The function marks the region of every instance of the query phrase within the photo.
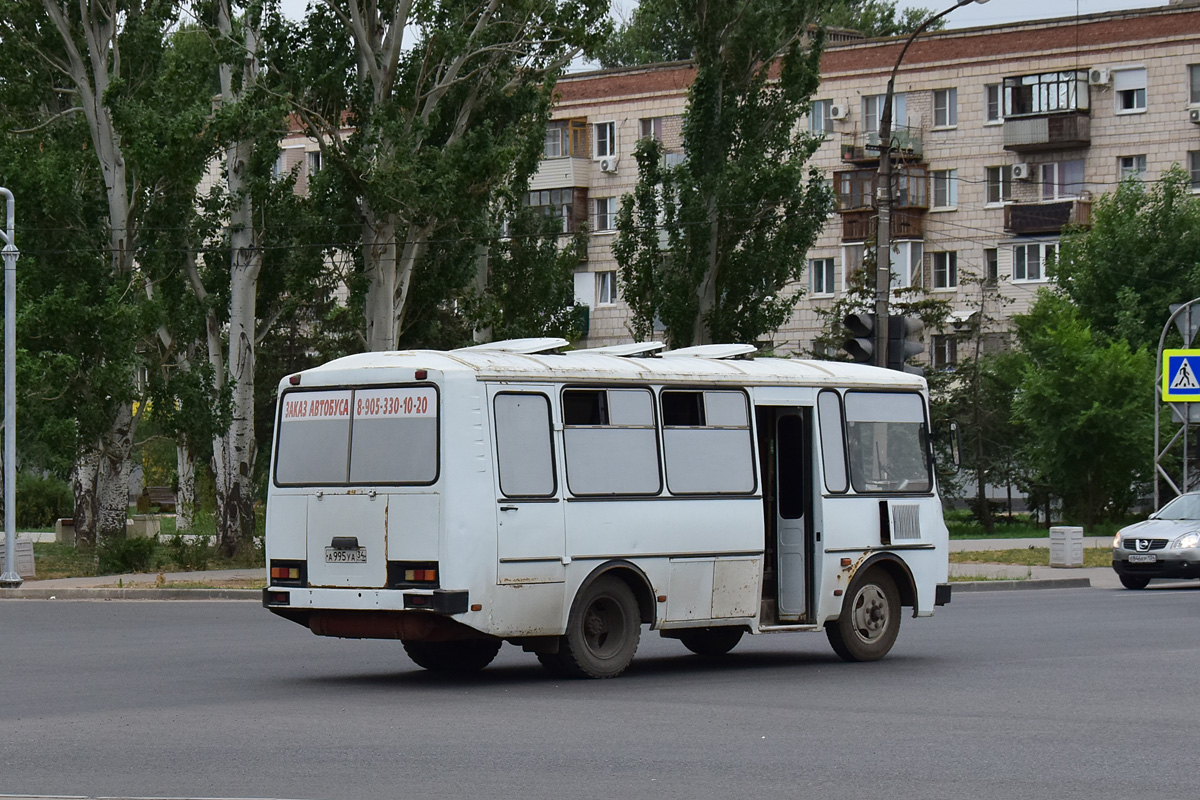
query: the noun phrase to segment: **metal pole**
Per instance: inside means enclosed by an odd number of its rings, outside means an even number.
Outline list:
[[[4,417],[3,488],[5,527],[6,561],[5,569],[0,578],[0,588],[18,588],[23,582],[16,568],[15,537],[15,497],[16,411],[15,368],[16,264],[19,252],[15,244],[14,222],[15,218],[15,203],[13,195],[8,189],[0,187],[0,194],[6,199],[7,211],[2,253],[5,273],[4,366],[4,398],[5,406]]]
[[[1155,510],[1161,508],[1159,482],[1160,463],[1165,451],[1178,439],[1178,435],[1160,452],[1160,440],[1161,387],[1163,376],[1163,351],[1165,347],[1165,340],[1171,325],[1182,312],[1186,311],[1188,315],[1188,325],[1187,332],[1183,334],[1186,348],[1190,346],[1191,327],[1190,322],[1191,306],[1200,301],[1200,297],[1176,306],[1172,306],[1170,315],[1161,332],[1157,351],[1154,390],[1154,405],[1155,413],[1154,436],[1154,478],[1153,485]],[[1191,413],[1188,409],[1183,424],[1184,447],[1183,468],[1183,492],[1188,491],[1187,480],[1187,429],[1191,420]]]
[[[874,349],[876,366],[886,367],[888,363],[889,304],[891,276],[891,214],[894,201],[892,181],[892,113],[895,79],[905,54],[913,41],[933,23],[960,7],[975,2],[984,3],[989,0],[958,0],[954,5],[928,18],[906,39],[890,75],[879,122],[880,158],[876,191],[877,201],[877,241],[875,281],[875,336]]]

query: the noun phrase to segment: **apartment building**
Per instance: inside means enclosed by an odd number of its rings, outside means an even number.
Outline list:
[[[1092,201],[1131,176],[1153,181],[1175,162],[1190,170],[1193,189],[1200,193],[1200,7],[1188,1],[1165,7],[949,31],[921,36],[906,53],[896,79],[892,143],[896,147],[892,261],[894,286],[918,286],[949,303],[953,311],[945,330],[929,332],[930,358],[937,365],[957,361],[957,336],[983,303],[995,344],[1002,342],[1008,316],[1026,310],[1040,288],[1047,285],[1046,261],[1055,253],[1064,224],[1089,224]],[[527,201],[563,217],[565,231],[587,221],[592,235],[588,256],[575,275],[576,300],[590,307],[589,347],[629,339],[612,243],[618,199],[636,183],[637,167],[631,155],[640,137],[660,138],[670,159],[682,158],[681,119],[694,69],[679,63],[571,75],[562,79],[542,163]],[[774,341],[779,353],[808,353],[822,324],[817,312],[842,296],[874,233],[879,119],[889,75],[900,54],[902,40],[842,38],[827,48],[809,129],[825,137],[815,163],[829,175],[839,204],[809,256],[803,298]]]

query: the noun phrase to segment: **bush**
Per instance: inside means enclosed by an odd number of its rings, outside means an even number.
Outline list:
[[[167,541],[166,548],[170,558],[178,570],[202,570],[207,568],[215,553],[215,547],[209,537],[197,536],[190,541],[182,535],[177,534],[170,537]]]
[[[120,538],[110,537],[101,541],[97,548],[98,568],[100,574],[113,574],[149,571],[155,567],[156,540],[149,538]]]
[[[56,519],[73,516],[74,510],[74,497],[71,487],[67,482],[53,476],[45,477],[30,473],[18,472],[16,479],[16,526],[21,529],[36,529],[53,528]]]

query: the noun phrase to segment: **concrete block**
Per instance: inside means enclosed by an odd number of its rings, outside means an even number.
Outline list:
[[[21,578],[28,579],[35,577],[35,565],[33,547],[33,542],[26,540],[17,540],[14,547],[16,571]],[[0,571],[4,571],[7,567],[7,552],[4,537],[0,536]]]
[[[130,523],[128,530],[128,536],[131,538],[157,538],[161,532],[161,521],[159,516],[155,515],[134,515]]]
[[[64,518],[56,520],[55,527],[55,542],[62,544],[66,544],[74,547],[76,543],[75,527],[73,518]]]

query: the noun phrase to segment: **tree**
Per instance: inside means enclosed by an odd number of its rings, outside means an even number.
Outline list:
[[[692,3],[681,0],[641,0],[627,22],[619,26],[600,48],[597,55],[602,66],[608,68],[687,60],[695,56],[695,29]],[[823,26],[854,29],[869,37],[893,36],[910,33],[932,14],[928,9],[910,7],[899,13],[895,0],[825,0],[815,11],[813,22]],[[940,29],[945,23],[939,21],[931,26],[932,31]]]
[[[1152,407],[1146,401],[1146,389],[1153,380],[1153,358],[1145,349],[1133,350],[1124,339],[1113,339],[1093,330],[1065,294],[1043,290],[1028,314],[1015,317],[1017,336],[1025,361],[1012,405],[1012,420],[1022,431],[1022,452],[1027,476],[1033,476],[1062,501],[1065,514],[1081,519],[1088,528],[1104,518],[1115,518],[1127,510],[1149,477],[1148,460],[1153,434]]]
[[[1062,238],[1059,259],[1049,267],[1051,274],[1095,332],[1127,341],[1131,349],[1156,345],[1171,305],[1200,297],[1200,198],[1191,193],[1190,175],[1176,165],[1165,172],[1160,180],[1150,185],[1134,179],[1123,181],[1115,193],[1103,195],[1093,202],[1090,228],[1072,228]]]
[[[832,207],[832,197],[816,170],[805,167],[822,140],[798,128],[797,121],[808,110],[819,79],[818,70],[823,37],[808,35],[816,3],[748,2],[735,3],[699,2],[693,6],[697,73],[690,90],[683,128],[684,160],[675,166],[658,165],[659,152],[656,143],[642,142],[635,154],[639,164],[639,182],[634,194],[622,199],[614,251],[633,313],[633,329],[645,332],[660,318],[672,346],[715,341],[753,341],[784,324],[800,295],[784,289],[803,274],[805,254],[818,235]],[[665,233],[665,246],[647,232],[652,227]]]
[[[395,349],[406,327],[410,301],[432,242],[444,240],[461,228],[461,220],[483,220],[494,188],[511,177],[513,167],[544,114],[555,73],[604,29],[605,5],[597,0],[497,0],[481,5],[453,0],[416,4],[402,0],[381,4],[359,0],[325,0],[325,7],[309,15],[306,33],[290,63],[281,52],[278,67],[293,76],[292,91],[300,115],[321,143],[331,175],[326,184],[329,204],[350,210],[360,222],[359,257],[365,285],[363,338],[369,350]]]

